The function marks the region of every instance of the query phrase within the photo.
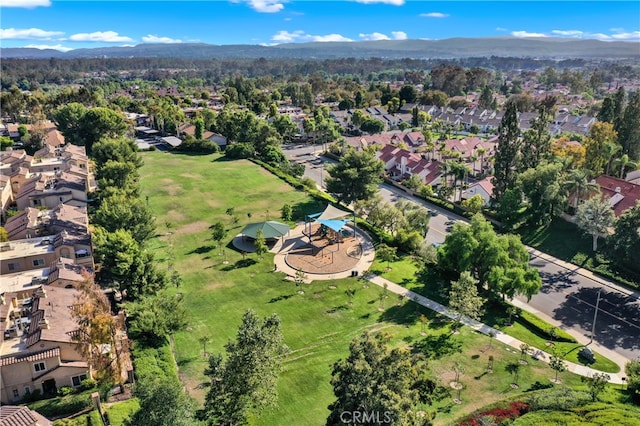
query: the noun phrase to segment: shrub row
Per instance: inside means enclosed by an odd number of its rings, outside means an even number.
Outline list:
[[[518,316],[517,321],[521,323],[521,324],[535,333],[558,342],[577,343],[577,340],[563,330],[554,327],[555,334],[553,337],[550,332],[551,329],[549,324],[530,313],[525,311],[521,311]]]

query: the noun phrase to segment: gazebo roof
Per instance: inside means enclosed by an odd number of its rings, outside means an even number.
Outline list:
[[[275,221],[265,221],[267,222],[253,223],[248,225],[242,230],[242,234],[251,238],[256,238],[259,230],[262,230],[264,238],[269,239],[278,238],[284,235],[289,232],[290,228],[288,225]]]

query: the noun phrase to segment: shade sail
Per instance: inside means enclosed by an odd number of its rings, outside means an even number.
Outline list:
[[[316,221],[320,223],[325,226],[326,226],[336,232],[338,232],[350,221],[346,220],[330,220],[320,219]]]
[[[268,239],[277,238],[282,236],[289,232],[290,228],[288,225],[275,221],[267,221],[265,222],[255,223],[247,225],[242,231],[244,235],[255,239],[259,230],[262,230],[264,238]]]
[[[322,214],[316,220],[323,220],[327,219],[328,220],[342,218],[346,216],[353,216],[353,213],[348,211],[342,210],[333,206],[329,204]]]

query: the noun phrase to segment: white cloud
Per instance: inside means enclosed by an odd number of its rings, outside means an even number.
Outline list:
[[[0,39],[34,39],[49,40],[53,37],[60,36],[64,34],[64,32],[56,31],[48,31],[36,28],[22,29],[8,28],[6,29],[0,29]]]
[[[494,30],[503,32],[505,31],[509,31],[508,30],[507,28],[500,27],[496,27],[496,29]]]
[[[129,37],[120,35],[116,32],[112,31],[106,31],[104,32],[99,31],[91,33],[82,33],[74,34],[68,38],[73,41],[98,42],[133,42],[134,40]]]
[[[634,40],[639,41],[640,39],[640,31],[632,31],[634,32],[619,33],[611,35],[611,38],[617,40]]]
[[[142,41],[146,43],[163,43],[167,44],[176,43],[182,43],[182,40],[169,38],[170,37],[159,37],[155,35],[150,34],[142,37]]]
[[[271,40],[277,43],[307,42],[347,42],[354,41],[339,34],[317,35],[313,35],[307,34],[303,31],[299,30],[292,32],[281,30],[271,37]]]
[[[4,0],[0,3],[0,7],[5,7],[26,8],[30,9],[41,6],[46,7],[51,5],[51,0]]]
[[[592,34],[589,34],[589,37],[587,38],[591,38],[603,41],[608,41],[612,40],[611,36],[601,33],[596,33]]]
[[[391,34],[393,39],[396,40],[406,40],[408,37],[407,33],[402,31],[392,31]]]
[[[66,52],[74,49],[67,47],[66,47],[59,44],[57,45],[36,45],[33,44],[24,46],[26,48],[33,48],[42,50],[47,49],[51,49],[58,50],[64,52]]]
[[[580,37],[584,35],[584,32],[583,32],[579,30],[552,30],[551,33],[555,35],[573,37]]]
[[[449,15],[444,13],[438,12],[431,12],[427,13],[422,13],[419,15],[420,17],[435,18],[444,18],[449,17]]]
[[[231,2],[236,3],[246,3],[253,9],[258,12],[263,13],[275,13],[279,12],[284,9],[284,1],[280,0],[231,0]]]
[[[360,32],[359,37],[364,40],[390,40],[390,38],[386,35],[381,33],[375,32],[374,33],[368,34],[361,33]]]
[[[541,33],[536,33],[524,31],[514,31],[510,33],[512,34],[511,35],[515,37],[526,38],[536,38],[549,37],[545,34]]]
[[[396,6],[400,6],[404,4],[406,0],[354,0],[358,3],[365,4],[387,4]]]

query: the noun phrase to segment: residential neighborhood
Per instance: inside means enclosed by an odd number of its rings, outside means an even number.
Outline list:
[[[640,419],[640,136],[640,69],[635,56],[606,56],[593,48],[579,58],[494,56],[449,58],[314,57],[319,46],[297,47],[284,57],[244,57],[249,48],[236,47],[239,56],[205,58],[180,56],[202,46],[186,43],[161,43],[168,56],[110,56],[119,49],[76,58],[10,56],[3,64],[0,99],[0,425],[158,425],[419,424],[423,425],[536,424],[636,424]],[[351,42],[353,49],[406,40],[378,39]]]

